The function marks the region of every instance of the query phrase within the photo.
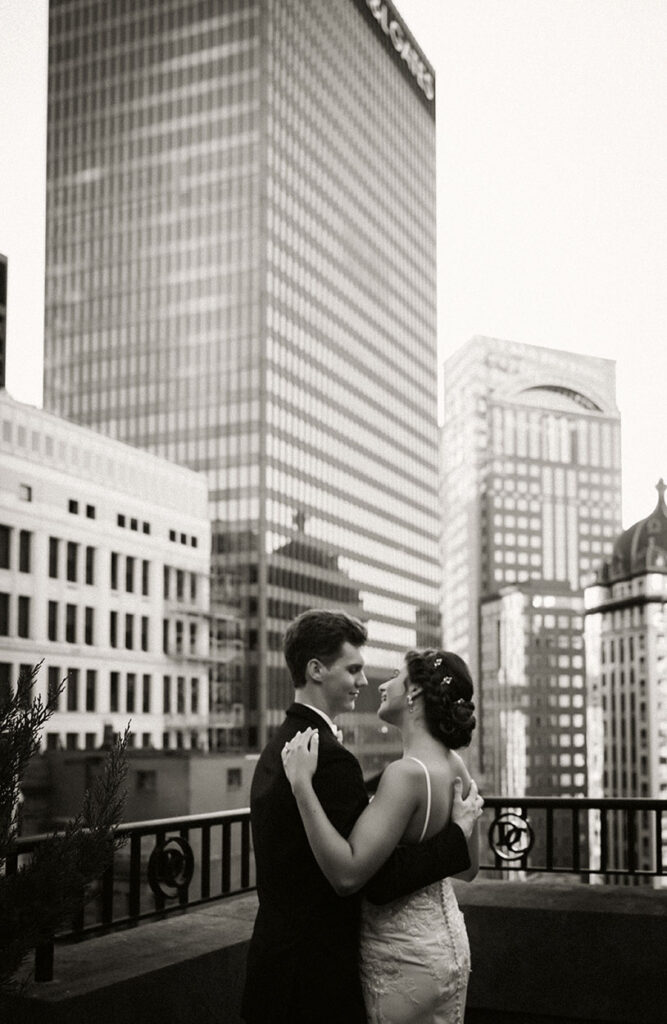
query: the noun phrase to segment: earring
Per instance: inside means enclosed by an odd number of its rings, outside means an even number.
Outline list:
[[[408,693],[406,698],[408,707],[409,713],[413,713],[414,709],[414,699],[412,694]]]

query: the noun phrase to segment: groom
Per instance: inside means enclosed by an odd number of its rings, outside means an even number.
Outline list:
[[[316,726],[320,735],[318,765],[312,784],[330,821],[345,838],[368,802],[359,761],[337,740],[336,715],[353,710],[361,687],[367,685],[361,648],[367,641],[367,631],[359,621],[340,611],[310,610],[297,617],[287,629],[283,652],[295,686],[295,699],[277,733],[267,744],[258,762],[251,789],[251,818],[257,875],[259,909],[249,950],[242,1015],[247,1024],[363,1024],[367,1022],[357,964],[361,894],[338,897],[314,861],[281,760],[282,746],[300,730]],[[418,845],[397,848],[362,892],[373,903],[386,903],[440,879],[466,870],[470,864],[466,842],[482,806],[474,785],[467,800],[462,802],[458,785],[450,824],[437,836]]]

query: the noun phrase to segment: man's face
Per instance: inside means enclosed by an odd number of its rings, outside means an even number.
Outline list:
[[[327,667],[319,661],[321,691],[325,712],[333,719],[340,713],[354,710],[360,688],[368,684],[363,670],[364,660],[359,648],[346,641],[342,646],[337,659]]]

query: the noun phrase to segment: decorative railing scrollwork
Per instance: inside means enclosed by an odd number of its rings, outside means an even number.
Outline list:
[[[195,863],[194,856],[191,846],[185,839],[178,837],[172,837],[156,844],[150,856],[147,870],[148,880],[153,893],[171,899],[175,898],[189,886],[193,876]]]

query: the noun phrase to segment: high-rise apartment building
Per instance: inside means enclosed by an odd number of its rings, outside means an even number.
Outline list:
[[[664,481],[658,482],[658,502],[653,512],[617,537],[611,556],[602,564],[595,581],[585,590],[586,618],[587,704],[590,796],[599,797],[665,798],[667,792],[667,510]],[[635,868],[655,867],[655,815],[642,814],[632,821],[635,839]],[[628,823],[620,819],[611,822],[609,838],[609,867],[624,867]],[[667,823],[663,824],[663,842],[667,837]]]
[[[443,623],[445,643],[467,660],[478,683],[479,731],[476,750],[488,787],[497,790],[516,784],[515,793],[582,793],[585,789],[585,744],[582,580],[610,549],[620,527],[620,425],[615,400],[615,373],[612,361],[476,336],[446,362],[443,440]]]
[[[373,0],[230,0],[222,5],[212,0],[120,0],[113,4],[50,0],[45,401],[51,410],[206,473],[213,533],[212,596],[225,642],[238,645],[238,656],[219,666],[218,692],[245,702],[245,741],[253,747],[280,718],[292,694],[279,647],[285,624],[295,613],[312,606],[343,607],[366,618],[371,636],[367,656],[370,681],[381,679],[404,649],[439,641],[437,535],[435,128],[433,71],[392,4]],[[351,740],[380,753],[387,739],[377,730],[375,692],[366,694],[346,727]]]
[[[18,688],[26,705],[31,696],[25,681],[32,665],[44,661],[34,687],[55,709],[44,730],[46,749],[99,748],[108,737],[130,725],[132,747],[205,750],[216,745],[216,714],[209,707],[209,563],[210,533],[206,483],[201,475],[17,401],[5,391],[0,392],[0,705]],[[66,687],[56,699],[56,691],[66,677]]]

